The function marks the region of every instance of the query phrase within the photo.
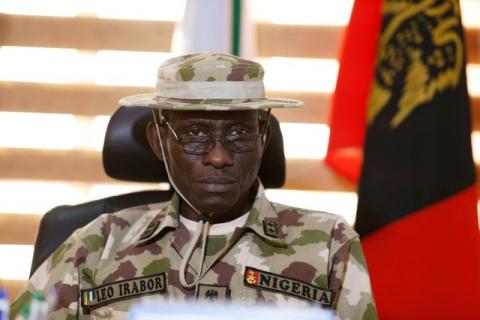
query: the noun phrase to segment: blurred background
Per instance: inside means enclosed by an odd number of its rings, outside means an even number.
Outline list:
[[[100,0],[1,0],[0,5],[0,280],[13,297],[28,277],[36,232],[43,213],[58,205],[79,203],[121,193],[159,187],[152,184],[136,184],[116,181],[106,176],[102,168],[101,153],[104,133],[111,113],[116,110],[118,98],[132,94],[152,91],[156,78],[156,70],[159,64],[185,46],[179,34],[185,12],[185,0],[140,0],[134,1]],[[305,107],[299,111],[274,111],[281,122],[287,160],[287,180],[283,189],[267,191],[271,200],[296,206],[333,212],[343,215],[349,223],[354,223],[357,200],[355,184],[336,174],[324,164],[329,132],[327,121],[329,101],[335,86],[338,69],[338,51],[343,31],[349,20],[353,0],[248,0],[248,12],[244,12],[252,20],[247,32],[251,38],[245,55],[262,63],[266,70],[267,96],[297,98],[305,101]],[[475,162],[480,162],[480,105],[480,0],[460,0],[468,51],[467,77],[472,104],[473,131],[472,139]],[[301,76],[295,79],[281,71],[286,68]],[[315,136],[315,143],[301,143],[305,138]]]

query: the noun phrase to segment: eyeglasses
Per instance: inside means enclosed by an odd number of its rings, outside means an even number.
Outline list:
[[[223,138],[215,137],[209,134],[203,135],[195,135],[179,134],[174,130],[169,122],[161,115],[161,122],[166,124],[168,128],[174,137],[183,147],[184,152],[188,154],[199,155],[204,155],[209,153],[214,147],[217,142],[222,143],[225,148],[231,152],[240,153],[254,151],[257,146],[259,138],[263,137],[264,133],[256,134],[258,133],[239,132],[235,132],[235,127],[229,130]]]

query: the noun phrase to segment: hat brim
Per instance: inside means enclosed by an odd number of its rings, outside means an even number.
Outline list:
[[[193,110],[216,111],[246,110],[278,108],[298,108],[303,106],[303,101],[291,99],[275,98],[253,99],[179,99],[158,97],[150,93],[145,94],[141,94],[124,97],[119,102],[119,106],[132,107],[146,107],[171,110]]]

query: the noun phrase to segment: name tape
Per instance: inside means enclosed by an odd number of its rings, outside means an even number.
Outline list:
[[[165,272],[153,275],[135,278],[115,282],[88,289],[81,290],[81,306],[87,313],[92,309],[112,303],[117,301],[129,299],[143,295],[155,293],[162,293],[167,291],[166,276]]]

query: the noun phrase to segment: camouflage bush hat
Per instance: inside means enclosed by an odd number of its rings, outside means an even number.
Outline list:
[[[264,69],[260,64],[231,55],[220,53],[197,53],[176,57],[165,61],[159,68],[155,93],[134,95],[122,98],[119,102],[120,106],[152,107],[162,109],[189,110],[217,110],[221,111],[234,110],[257,109],[302,107],[304,102],[298,100],[273,98],[269,99],[265,97],[265,91],[263,83]]]

